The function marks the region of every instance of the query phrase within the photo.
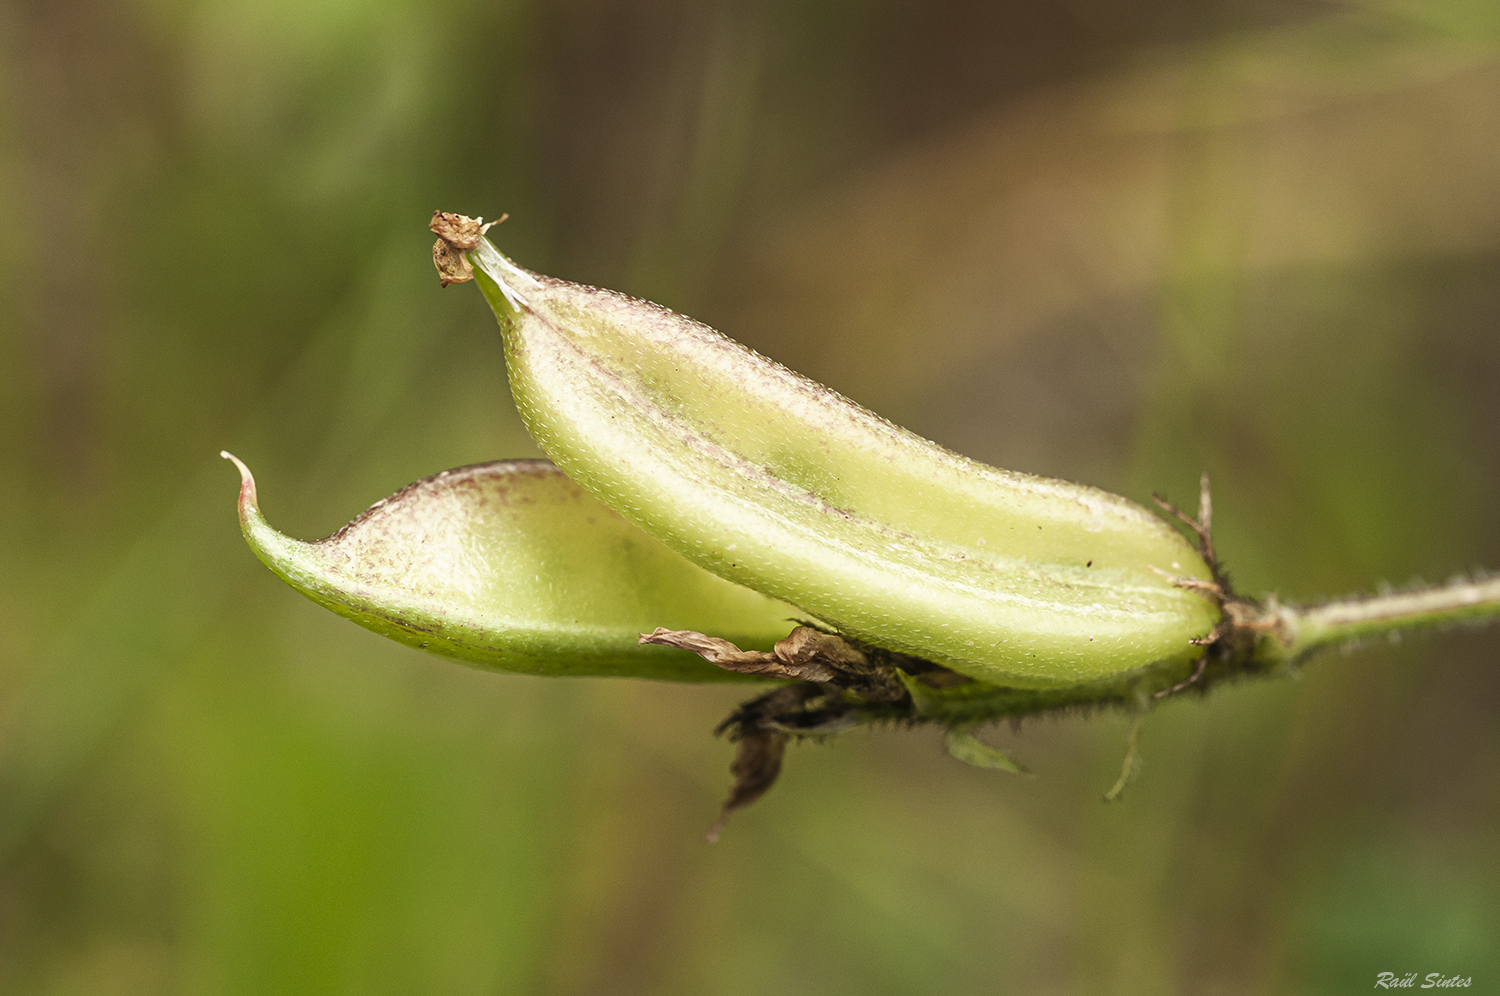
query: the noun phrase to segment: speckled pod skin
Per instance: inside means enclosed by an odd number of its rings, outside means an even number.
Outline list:
[[[241,462],[225,453],[241,469],[240,520],[247,543],[270,569],[306,597],[380,634],[432,653],[488,669],[544,675],[616,676],[692,682],[746,680],[682,650],[638,645],[638,635],[660,625],[723,632],[747,646],[767,649],[790,628],[793,608],[698,568],[603,505],[545,460],[513,460],[459,468],[418,481],[371,507],[331,537],[314,543],[292,539],[271,528],[260,512],[254,480]]]
[[[1155,571],[1207,580],[1211,571],[1183,537],[1159,518],[1121,497],[1091,487],[987,467],[924,440],[695,321],[644,301],[527,272],[509,262],[485,240],[470,255],[480,285],[503,330],[511,390],[527,426],[548,456],[594,495],[676,551],[717,575],[781,599],[865,642],[935,661],[981,681],[1018,688],[1066,688],[1155,666],[1180,667],[1202,652],[1189,642],[1212,631],[1220,611],[1201,595],[1175,586]]]

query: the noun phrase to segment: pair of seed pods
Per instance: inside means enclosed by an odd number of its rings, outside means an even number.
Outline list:
[[[750,650],[766,651],[799,620],[897,660],[920,661],[990,687],[1057,692],[1141,674],[1189,673],[1221,616],[1220,604],[1198,589],[1212,583],[1212,568],[1175,528],[1131,501],[1092,487],[988,467],[926,441],[691,319],[642,300],[527,272],[499,253],[470,218],[436,215],[444,283],[467,280],[470,264],[503,332],[511,390],[524,422],[551,461],[508,461],[461,468],[425,479],[376,504],[330,538],[310,544],[289,539],[268,526],[258,510],[253,479],[242,464],[241,521],[250,546],[274,572],[311,599],[385,636],[462,661],[507,671],[696,680],[736,677],[678,648],[639,643],[656,629],[704,634]]]

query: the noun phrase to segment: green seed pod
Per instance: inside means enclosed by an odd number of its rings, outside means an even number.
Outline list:
[[[699,569],[597,501],[546,460],[501,461],[452,470],[417,482],[376,504],[326,540],[308,543],[289,538],[270,527],[259,510],[254,479],[243,463],[226,453],[242,473],[239,511],[244,536],[258,557],[288,584],[312,600],[384,636],[439,655],[497,670],[549,675],[606,675],[681,681],[744,680],[682,650],[638,645],[639,634],[662,625],[739,635],[733,639],[766,650],[791,627],[792,607]]]
[[[479,283],[503,330],[512,394],[533,437],[570,477],[674,550],[722,577],[776,596],[868,643],[935,661],[981,681],[1020,688],[1064,688],[1157,665],[1180,667],[1203,652],[1189,642],[1210,633],[1221,615],[1216,605],[1157,572],[1206,581],[1212,572],[1177,531],[1133,502],[1095,488],[987,467],[926,441],[704,326],[649,302],[522,271],[482,239],[470,254]]]

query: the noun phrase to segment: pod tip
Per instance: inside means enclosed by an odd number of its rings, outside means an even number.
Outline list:
[[[226,450],[221,450],[220,456],[224,459],[231,461],[239,470],[241,477],[241,486],[239,500],[239,506],[242,519],[250,510],[258,509],[258,502],[255,482],[252,474],[248,467],[238,458]]]

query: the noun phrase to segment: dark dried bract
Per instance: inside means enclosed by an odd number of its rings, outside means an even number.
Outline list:
[[[937,665],[866,645],[839,634],[800,624],[768,652],[743,650],[730,641],[694,631],[659,629],[639,637],[641,644],[656,644],[688,650],[723,669],[739,673],[794,680],[801,683],[779,688],[742,705],[718,729],[738,743],[731,770],[735,783],[717,821],[705,836],[710,842],[717,839],[731,813],[758,799],[777,780],[788,735],[819,736],[839,732],[879,714],[889,715],[912,704],[898,669],[906,669],[909,673],[946,672]]]
[[[756,800],[774,784],[779,774],[787,740],[786,734],[772,730],[756,729],[747,733],[738,741],[735,758],[730,769],[735,781],[729,797],[724,803],[719,818],[705,833],[705,840],[711,843],[717,841],[730,814]]]

